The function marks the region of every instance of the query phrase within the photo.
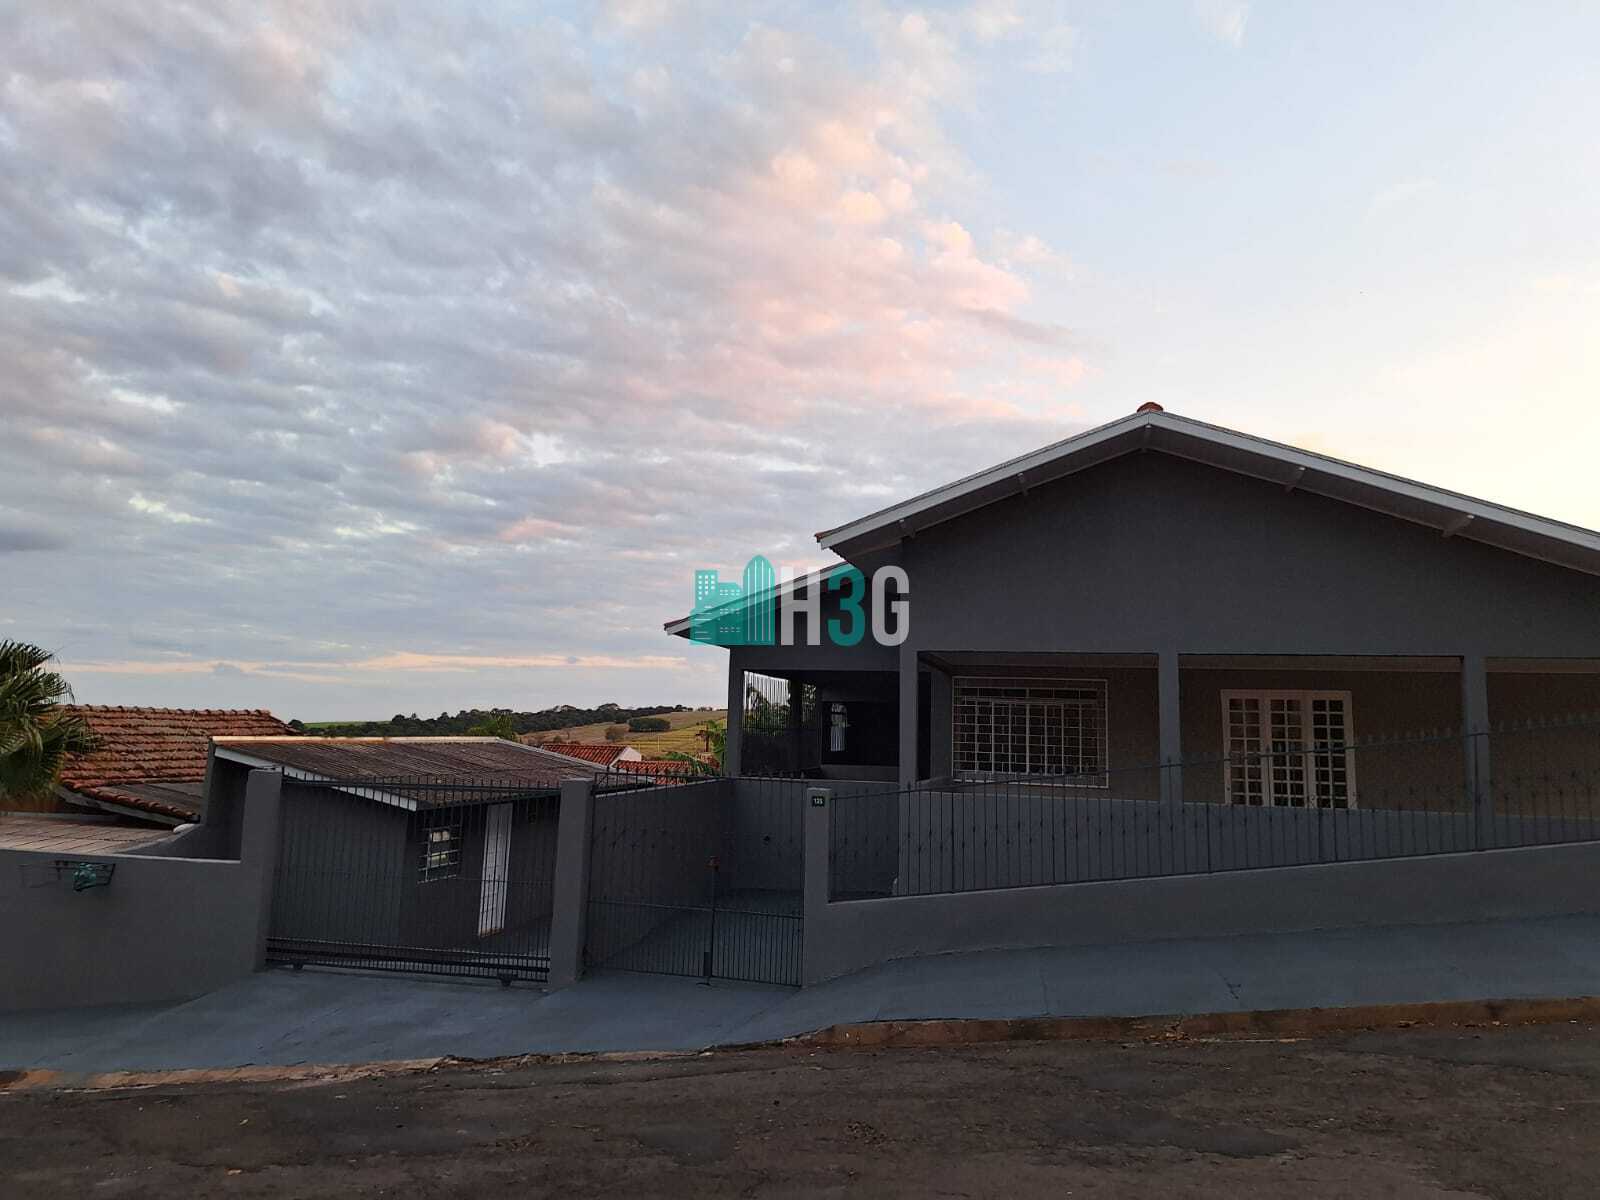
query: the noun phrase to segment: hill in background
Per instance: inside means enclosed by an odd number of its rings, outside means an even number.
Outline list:
[[[463,736],[482,726],[508,724],[516,734],[544,733],[561,734],[582,741],[604,741],[607,727],[625,723],[634,717],[661,716],[672,722],[674,730],[722,716],[714,709],[694,709],[681,705],[660,705],[626,708],[610,702],[591,709],[565,705],[526,713],[503,708],[463,710],[454,714],[442,712],[436,717],[398,714],[385,721],[343,722],[304,722],[291,719],[290,726],[321,737]],[[663,737],[668,735],[629,734],[626,741],[643,749],[639,737]]]
[[[621,743],[634,747],[644,758],[661,758],[674,751],[695,755],[704,753],[706,746],[700,734],[710,722],[725,723],[726,709],[685,709],[659,715],[670,722],[670,730],[658,732],[629,732],[619,739]],[[605,741],[610,722],[599,722],[587,725],[572,727],[549,736],[563,740],[596,743]]]

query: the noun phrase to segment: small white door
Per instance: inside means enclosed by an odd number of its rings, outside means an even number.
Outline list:
[[[501,931],[504,927],[507,903],[509,858],[511,830],[511,804],[501,804],[488,807],[486,818],[479,924],[478,931],[481,937]]]

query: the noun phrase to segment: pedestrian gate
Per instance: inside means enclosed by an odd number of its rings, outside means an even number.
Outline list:
[[[734,780],[710,781],[596,796],[591,837],[585,962],[592,967],[792,985],[800,985],[803,912],[797,865],[800,848],[799,798],[791,786],[762,806],[733,803]],[[770,870],[771,859],[790,851],[797,866],[792,874]]]

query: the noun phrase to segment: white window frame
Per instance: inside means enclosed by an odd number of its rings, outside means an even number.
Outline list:
[[[1235,700],[1257,700],[1261,707],[1262,725],[1259,731],[1263,748],[1270,741],[1267,717],[1271,700],[1294,699],[1301,701],[1302,732],[1298,750],[1279,755],[1264,748],[1257,753],[1260,761],[1300,756],[1306,789],[1306,808],[1332,808],[1316,790],[1314,758],[1318,753],[1313,732],[1313,702],[1317,700],[1339,700],[1344,706],[1344,752],[1346,779],[1346,809],[1358,808],[1358,796],[1354,747],[1355,735],[1352,693],[1347,690],[1285,689],[1245,688],[1222,690],[1220,701],[1224,760],[1223,803],[1234,804],[1234,758],[1230,750],[1230,703]],[[1262,782],[1263,808],[1296,806],[1276,803],[1273,797],[1271,770],[1263,769]]]
[[[458,816],[455,820],[425,827],[422,832],[422,859],[419,872],[419,883],[430,883],[461,876],[464,833],[464,824]]]
[[[951,683],[951,773],[954,778],[962,780],[1018,780],[1041,786],[1110,788],[1109,687],[1106,679],[994,675],[953,677]],[[973,686],[1003,687],[1012,689],[1067,690],[1092,690],[1098,693],[1099,719],[1099,765],[1097,770],[1075,774],[1017,773],[959,768],[956,763],[960,738],[961,694],[962,688]],[[1029,701],[1024,698],[1016,703],[1025,707]],[[1083,702],[1077,701],[1055,701],[1062,704]]]

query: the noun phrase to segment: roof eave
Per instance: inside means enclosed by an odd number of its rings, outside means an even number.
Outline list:
[[[1446,537],[1457,536],[1589,574],[1600,575],[1600,534],[1382,472],[1167,413],[1145,413],[1108,424],[819,535],[820,545],[848,559],[893,545],[925,529],[1137,450],[1150,449],[1333,499],[1433,528]]]
[[[315,783],[334,784],[334,780],[328,775],[289,766],[242,752],[220,744],[214,746],[214,754],[218,759],[254,768],[280,772],[284,778]],[[372,799],[384,804],[409,811],[418,811],[419,805],[416,800],[380,788],[351,783],[347,786],[335,785],[336,789],[360,797]],[[241,742],[255,739],[241,738]]]

